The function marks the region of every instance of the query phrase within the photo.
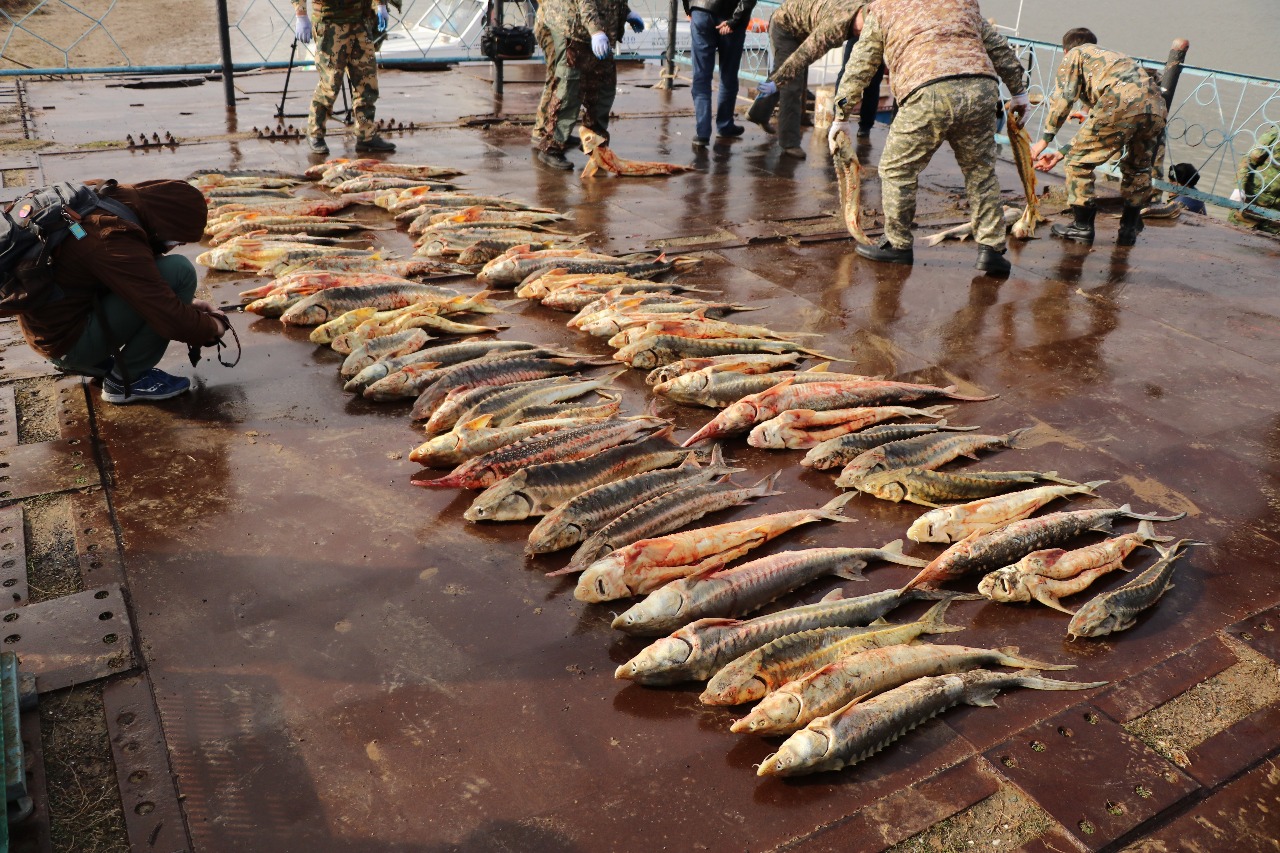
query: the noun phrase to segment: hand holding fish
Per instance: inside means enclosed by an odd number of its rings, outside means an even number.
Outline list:
[[[1036,159],[1035,166],[1036,171],[1048,172],[1064,158],[1064,154],[1060,151],[1056,150],[1041,155]]]

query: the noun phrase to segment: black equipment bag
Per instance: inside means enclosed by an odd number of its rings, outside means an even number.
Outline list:
[[[10,317],[30,311],[62,297],[61,292],[52,280],[52,252],[65,238],[83,239],[86,235],[79,222],[87,214],[100,207],[135,224],[139,222],[133,211],[121,203],[101,196],[92,188],[80,183],[62,182],[30,192],[14,201],[9,208],[0,213],[0,317]],[[115,187],[115,180],[103,183],[103,188]]]
[[[492,60],[506,59],[511,60],[532,58],[535,48],[535,39],[531,28],[522,26],[507,26],[497,27],[490,24],[484,28],[481,39],[481,51],[484,56]]]

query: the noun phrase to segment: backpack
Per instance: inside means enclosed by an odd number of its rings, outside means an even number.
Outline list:
[[[87,235],[79,222],[84,216],[100,208],[135,224],[140,224],[137,215],[125,205],[81,183],[62,182],[24,194],[0,214],[0,317],[10,317],[34,310],[62,298],[63,294],[54,282],[52,274],[52,251],[69,236],[78,240]],[[117,186],[111,179],[100,186],[105,189]]]

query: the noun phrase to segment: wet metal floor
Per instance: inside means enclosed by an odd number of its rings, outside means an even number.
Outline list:
[[[1273,778],[1252,769],[1278,748],[1266,709],[1217,736],[1232,749],[1205,749],[1205,773],[1168,762],[1120,727],[1235,661],[1216,634],[1252,616],[1258,627],[1234,634],[1263,650],[1280,592],[1280,292],[1275,285],[1280,243],[1192,217],[1150,224],[1133,250],[1113,247],[1117,219],[1104,217],[1092,249],[1045,238],[1012,247],[1015,274],[1005,283],[975,275],[973,244],[918,245],[915,268],[875,265],[855,257],[849,240],[771,239],[778,230],[832,232],[836,185],[819,138],[804,163],[783,160],[758,129],[694,157],[687,89],[666,94],[646,88],[655,71],[635,69],[623,77],[613,146],[624,157],[694,163],[700,170],[663,180],[580,179],[534,165],[523,124],[455,127],[457,117],[531,114],[539,86],[514,82],[497,104],[476,70],[384,75],[380,114],[433,127],[397,136],[396,161],[462,167],[465,186],[564,210],[604,248],[630,252],[673,239],[705,261],[684,279],[761,308],[749,322],[820,334],[818,348],[852,362],[849,371],[959,383],[1000,399],[965,405],[952,419],[995,433],[1035,426],[1029,446],[980,467],[1053,470],[1078,481],[1106,479],[1105,500],[1189,516],[1164,531],[1210,543],[1181,561],[1175,589],[1135,629],[1106,641],[1066,643],[1065,617],[1045,609],[961,601],[948,613],[965,645],[1017,646],[1028,656],[1078,664],[1068,678],[1116,682],[1088,694],[1012,692],[995,708],[956,709],[855,769],[790,781],[757,779],[753,768],[778,742],[728,733],[732,710],[703,708],[696,688],[648,689],[613,680],[612,670],[644,645],[610,630],[608,608],[575,602],[572,579],[543,577],[564,557],[527,561],[520,555],[529,524],[476,526],[461,519],[473,494],[413,489],[407,406],[373,406],[342,392],[336,355],[272,320],[236,316],[244,357],[234,370],[202,362],[195,393],[158,406],[94,407],[124,551],[127,588],[196,851],[684,851],[877,849],[918,832],[1008,785],[1020,787],[1056,820],[1039,849],[1105,849],[1145,835],[1171,846],[1206,830],[1195,814],[1239,816],[1239,833],[1277,831]],[[104,115],[127,115],[118,132],[168,130],[187,141],[175,150],[45,152],[42,179],[179,177],[196,168],[300,169],[310,161],[300,143],[223,137],[218,88],[131,90],[92,81],[30,85],[43,136],[68,147],[104,136]],[[829,475],[801,470],[798,453],[752,450],[739,438],[726,446],[749,482],[781,468],[784,493],[714,520],[820,505],[837,493]],[[772,546],[879,545],[902,536],[915,511],[862,498],[849,505],[856,524],[805,527]],[[607,352],[600,342],[564,328],[565,315],[521,303],[495,319],[512,324],[501,336]],[[921,226],[961,222],[959,171],[943,151],[922,179]],[[271,124],[283,74],[243,77],[238,129]],[[912,569],[880,566],[846,589],[857,595],[903,584]],[[201,274],[215,301],[230,302],[245,285],[229,273]],[[627,412],[640,413],[648,401],[640,372],[625,377]],[[666,404],[683,437],[711,414]],[[1010,162],[999,171],[1010,200],[1018,183]],[[796,600],[815,601],[831,584],[813,584]],[[185,373],[178,347],[165,364]]]

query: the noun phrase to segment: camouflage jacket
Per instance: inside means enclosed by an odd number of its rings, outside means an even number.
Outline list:
[[[543,0],[538,7],[537,18],[552,31],[561,34],[570,41],[589,42],[593,33],[604,32],[615,45],[622,39],[624,26],[629,10],[626,0]]]
[[[1272,209],[1280,210],[1280,164],[1280,125],[1273,125],[1270,130],[1258,137],[1256,145],[1242,160],[1236,174],[1237,185],[1251,203]]]
[[[857,14],[866,4],[865,0],[787,0],[774,13],[770,21],[770,27],[779,27],[803,42],[800,46],[770,77],[775,83],[784,84],[800,74],[804,74],[810,65],[829,51],[853,37],[853,23]]]
[[[863,89],[883,62],[887,67],[893,95],[900,104],[921,87],[941,80],[968,77],[988,77],[1002,79],[1012,95],[1026,92],[1026,73],[1009,44],[981,15],[976,0],[874,0],[867,6],[862,33],[846,65],[840,87],[836,94],[837,114],[848,115],[840,103],[851,104],[859,100]]]
[[[313,11],[311,15],[313,19],[334,23],[360,23],[373,18],[376,7],[383,4],[384,0],[312,0]],[[292,0],[296,15],[307,16],[307,0]]]
[[[1126,107],[1146,104],[1150,110],[1165,114],[1166,108],[1158,84],[1136,59],[1090,44],[1084,44],[1070,50],[1062,58],[1057,71],[1042,138],[1051,143],[1071,112],[1072,105],[1077,101],[1092,110],[1107,93],[1112,104]]]

